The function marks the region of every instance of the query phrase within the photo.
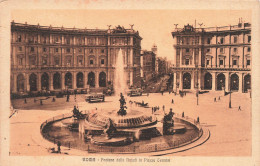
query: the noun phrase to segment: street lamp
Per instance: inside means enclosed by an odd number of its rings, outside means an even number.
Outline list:
[[[198,104],[199,92],[198,88],[199,89],[198,87],[199,83],[196,83],[197,90],[196,94],[197,100],[197,106]]]

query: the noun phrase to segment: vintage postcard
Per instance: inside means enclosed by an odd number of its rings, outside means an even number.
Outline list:
[[[148,2],[142,1],[70,1],[66,2],[56,1],[37,1],[15,2],[2,1],[1,6],[1,63],[1,152],[1,164],[6,165],[119,165],[133,164],[148,165],[152,164],[183,165],[252,165],[259,165],[259,135],[258,86],[259,32],[259,2],[241,2],[241,4],[226,2],[222,4],[202,2],[194,2],[186,6],[177,2],[159,1]]]

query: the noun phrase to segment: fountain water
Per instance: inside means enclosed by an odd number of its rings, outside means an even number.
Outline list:
[[[126,91],[127,87],[126,78],[124,70],[124,66],[125,66],[124,62],[123,53],[121,49],[121,47],[118,53],[116,63],[115,72],[114,87],[116,96],[120,96],[120,92],[121,93],[124,95],[126,95]]]

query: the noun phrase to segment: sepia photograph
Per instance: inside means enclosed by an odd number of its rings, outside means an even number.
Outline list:
[[[7,136],[1,132],[1,144],[6,144],[3,140],[9,141],[6,152],[9,157],[48,157],[73,157],[81,164],[172,164],[176,157],[217,157],[250,158],[254,155],[253,112],[252,106],[255,90],[252,86],[252,82],[256,83],[253,70],[255,44],[253,38],[254,17],[251,9],[218,9],[214,10],[184,9],[90,9],[76,9],[64,8],[58,9],[42,8],[26,9],[20,8],[11,10],[6,28],[9,33],[9,55],[5,54],[9,60],[5,70],[9,70],[8,95],[5,99],[9,104],[2,122],[8,123]],[[248,165],[259,164],[259,158],[257,163],[252,162]]]

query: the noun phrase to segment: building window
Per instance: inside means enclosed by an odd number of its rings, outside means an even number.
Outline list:
[[[251,36],[248,36],[248,43],[252,42],[251,41]]]
[[[195,44],[198,44],[199,42],[199,36],[196,36],[195,39]]]
[[[19,47],[19,51],[22,51],[22,47]]]
[[[101,53],[104,53],[105,52],[104,49],[101,49]]]
[[[82,51],[81,47],[78,51],[81,53]]]
[[[237,60],[233,60],[233,65],[237,65]]]
[[[55,42],[55,43],[59,43],[59,38],[57,36],[54,38]]]
[[[68,36],[66,39],[66,44],[70,44],[70,38]]]
[[[68,48],[66,49],[67,53],[70,53],[70,48]]]
[[[59,65],[59,57],[55,57],[54,61],[55,65]]]
[[[31,47],[31,52],[34,52],[34,47]]]
[[[209,53],[211,49],[209,47],[208,49],[207,47],[206,52]]]
[[[101,64],[104,64],[104,59],[101,59]]]
[[[220,42],[220,44],[224,44],[224,37],[221,37]]]
[[[18,35],[18,42],[21,42],[22,38],[21,35]]]
[[[210,38],[207,38],[207,44],[210,44],[211,40]]]
[[[187,53],[191,51],[190,50],[189,48],[186,48],[186,51]]]
[[[30,56],[29,61],[30,59],[30,65],[35,65],[36,59],[36,57],[34,56]]]
[[[224,53],[224,48],[220,48],[220,53]]]
[[[237,52],[237,48],[233,48],[233,52],[236,53]]]
[[[185,59],[185,65],[189,65],[189,59]]]
[[[223,65],[224,63],[224,62],[221,58],[219,61],[219,65]]]
[[[251,47],[247,47],[247,52],[251,52]]]
[[[46,41],[47,41],[45,35],[43,38],[43,42],[45,45]]]
[[[89,53],[93,53],[93,49],[91,49],[90,48]]]
[[[55,52],[59,52],[59,49],[57,48],[55,48]]]
[[[47,48],[43,48],[43,52],[46,52],[47,50]]]
[[[90,63],[91,66],[92,64],[93,66],[94,62],[91,58]]]
[[[47,55],[44,55],[42,58],[42,65],[47,65]]]
[[[210,60],[208,60],[207,59],[206,64],[209,65]]]
[[[190,39],[188,36],[186,39],[186,44],[189,45]]]
[[[250,60],[247,60],[247,66],[250,66]]]
[[[83,64],[83,60],[81,59],[80,58],[78,64],[81,65]]]
[[[23,65],[23,58],[18,58],[18,63],[19,65]]]
[[[238,43],[237,42],[238,37],[236,36],[234,36],[234,43]]]
[[[177,43],[179,46],[181,39],[180,41],[180,37],[178,35],[177,38]]]
[[[67,56],[66,58],[66,62],[67,66],[70,66],[71,64],[71,56]]]

